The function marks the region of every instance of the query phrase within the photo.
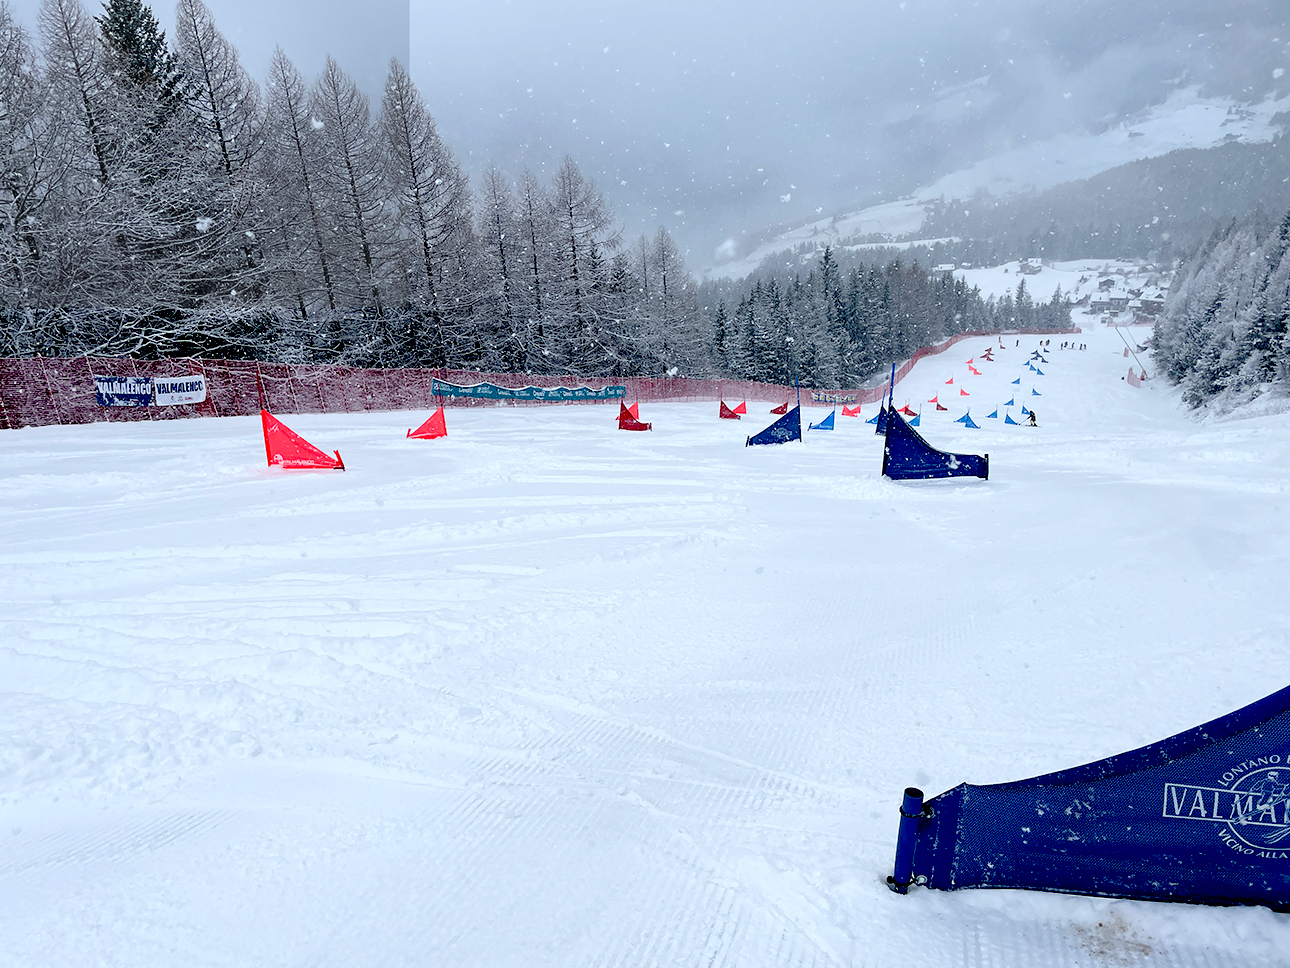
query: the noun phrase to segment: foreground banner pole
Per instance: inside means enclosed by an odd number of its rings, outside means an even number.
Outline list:
[[[918,824],[923,814],[923,806],[924,794],[919,788],[907,787],[904,792],[895,855],[893,875],[887,878],[890,889],[899,894],[906,894],[909,885],[913,879],[913,860]]]

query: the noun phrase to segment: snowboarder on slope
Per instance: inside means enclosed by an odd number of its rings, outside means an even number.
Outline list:
[[[1029,425],[1032,427],[1037,427],[1036,416],[1035,412],[1032,407],[1029,411]]]

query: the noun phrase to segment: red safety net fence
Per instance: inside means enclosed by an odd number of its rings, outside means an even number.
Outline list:
[[[512,401],[432,396],[433,380],[460,385],[487,383],[510,388],[626,385],[628,399],[647,401],[715,401],[723,396],[779,404],[796,397],[794,387],[740,380],[713,380],[672,377],[587,378],[574,375],[538,375],[421,368],[377,369],[321,364],[294,364],[202,359],[139,360],[107,357],[47,358],[0,358],[0,429],[107,421],[159,420],[205,416],[256,415],[262,409],[281,414],[361,412],[432,409],[441,406],[549,406],[549,401]],[[138,407],[99,407],[93,376],[172,378],[196,374],[205,375],[209,397],[200,404]],[[835,402],[872,403],[884,398],[886,381],[878,385],[853,389],[802,392],[802,403],[813,405],[812,393],[821,394],[819,406],[832,406]],[[941,353],[966,338],[998,335],[994,332],[964,332],[932,347],[923,347],[896,370],[897,383],[907,375],[920,359]]]

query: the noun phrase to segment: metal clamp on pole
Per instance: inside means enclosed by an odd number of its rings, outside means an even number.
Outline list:
[[[913,864],[915,843],[919,821],[923,816],[924,793],[919,789],[909,786],[905,791],[900,812],[901,816],[895,853],[894,872],[887,879],[889,887],[898,894],[906,894],[909,885],[913,880]]]

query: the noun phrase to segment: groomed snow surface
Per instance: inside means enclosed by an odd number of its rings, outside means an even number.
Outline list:
[[[1287,965],[1290,919],[1262,909],[1219,909],[1000,891],[887,891],[901,790],[1014,780],[1137,747],[1237,708],[1287,684],[1290,416],[1197,423],[1159,381],[1131,389],[1118,334],[1086,332],[1087,352],[1052,350],[1042,377],[1022,368],[1035,336],[981,360],[982,338],[920,363],[895,396],[924,411],[923,434],[942,448],[991,454],[990,481],[893,483],[879,477],[881,442],[862,418],[792,445],[745,449],[744,437],[774,420],[759,403],[743,421],[718,421],[714,404],[642,404],[651,433],[617,432],[616,405],[452,410],[445,440],[405,440],[424,413],[281,416],[322,449],[340,449],[349,472],[268,472],[257,417],[24,429],[0,434],[0,960],[13,966],[884,966]],[[1037,410],[1039,428],[1005,426],[987,415],[1011,396]],[[980,431],[952,423],[969,406]]]

